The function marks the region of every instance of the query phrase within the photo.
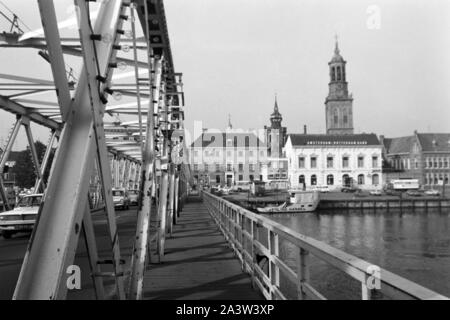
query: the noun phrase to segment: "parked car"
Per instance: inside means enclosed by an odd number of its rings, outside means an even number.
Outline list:
[[[381,196],[383,194],[382,191],[378,190],[373,190],[369,192],[370,195],[379,196]]]
[[[138,204],[139,194],[139,190],[131,189],[133,190],[129,190],[128,193],[130,205],[136,205]]]
[[[232,191],[239,192],[245,191],[249,191],[250,189],[250,183],[247,181],[239,181],[233,186],[232,187]]]
[[[341,188],[341,192],[348,193],[353,193],[357,191],[358,189],[354,187],[345,186]]]
[[[224,195],[228,195],[232,190],[232,188],[227,186],[223,186],[225,187],[221,187],[219,190],[220,193]]]
[[[405,193],[409,196],[416,197],[422,196],[422,193],[416,190],[409,190]]]
[[[129,209],[130,201],[128,194],[128,192],[124,189],[114,189],[112,190],[113,200],[115,208],[128,209]]]
[[[214,186],[210,188],[210,192],[213,194],[219,194],[220,186]]]
[[[440,192],[438,190],[430,189],[432,190],[428,190],[424,192],[425,195],[438,196],[440,195]]]
[[[16,207],[12,210],[0,213],[0,230],[2,234],[5,239],[9,239],[13,234],[20,232],[31,232],[35,223],[36,219],[42,199],[43,194],[34,194],[32,195],[25,195],[18,203]]]

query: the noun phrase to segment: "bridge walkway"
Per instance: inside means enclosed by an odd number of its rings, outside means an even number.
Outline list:
[[[144,299],[159,299],[218,300],[222,299],[233,300],[260,300],[264,297],[252,288],[251,278],[242,271],[239,261],[233,254],[219,229],[203,204],[200,200],[194,201],[193,197],[185,205],[178,221],[173,230],[172,237],[166,238],[165,255],[161,263],[150,263],[146,271],[144,279]]]

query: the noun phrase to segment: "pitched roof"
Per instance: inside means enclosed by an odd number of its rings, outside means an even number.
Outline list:
[[[206,132],[197,138],[191,145],[191,147],[203,147],[201,148],[210,147],[223,148],[227,146],[227,140],[231,139],[233,147],[246,147],[246,139],[248,136],[248,147],[264,147],[264,142],[259,139],[254,133],[244,133],[222,132],[215,132],[217,133],[210,132]]]
[[[423,151],[428,152],[450,152],[450,133],[418,133],[417,135],[421,146]]]
[[[293,146],[312,146],[316,145],[333,146],[360,145],[380,145],[378,138],[375,134],[354,134],[340,135],[318,134],[289,134],[290,139]]]
[[[411,151],[415,138],[414,136],[407,136],[405,137],[391,138],[387,138],[383,139],[383,143],[387,153],[390,154],[407,153]]]
[[[417,133],[417,138],[423,152],[450,152],[450,133]],[[412,151],[412,147],[416,140],[416,135],[411,135],[411,136],[392,138],[387,138],[383,139],[383,143],[387,153],[390,154],[408,153]]]

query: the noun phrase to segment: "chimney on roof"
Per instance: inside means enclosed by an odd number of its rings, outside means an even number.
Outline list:
[[[418,133],[418,131],[416,130],[414,130],[414,134],[417,135]]]
[[[436,140],[434,138],[432,141],[433,146],[436,146],[437,144]]]
[[[308,126],[304,125],[304,133],[306,136],[307,132],[307,127]]]

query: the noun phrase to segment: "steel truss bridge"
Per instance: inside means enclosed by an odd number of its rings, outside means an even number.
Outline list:
[[[36,174],[34,191],[44,194],[13,295],[13,299],[64,299],[68,297],[67,270],[73,267],[79,240],[83,238],[86,246],[93,286],[97,299],[144,299],[144,274],[152,260],[162,261],[166,247],[172,246],[172,266],[156,268],[152,284],[156,282],[156,297],[160,297],[162,288],[187,294],[202,298],[212,297],[204,292],[192,292],[194,288],[215,293],[228,286],[227,296],[234,299],[257,298],[249,286],[236,284],[244,272],[250,275],[248,282],[267,299],[288,299],[280,284],[283,277],[294,283],[297,299],[326,299],[310,282],[311,255],[336,268],[355,280],[362,299],[373,299],[374,289],[369,285],[374,278],[371,264],[283,226],[266,217],[255,214],[226,200],[205,192],[198,202],[185,204],[192,183],[184,123],[184,100],[182,74],[175,71],[171,51],[163,0],[104,0],[94,5],[92,0],[74,0],[77,19],[58,21],[53,0],[37,0],[43,29],[24,33],[17,15],[10,17],[0,12],[11,24],[11,29],[0,34],[0,47],[17,50],[34,49],[50,67],[51,75],[44,79],[33,77],[28,74],[0,74],[0,108],[17,116],[0,156],[0,195],[6,208],[9,201],[1,177],[19,131],[23,127],[26,134]],[[139,196],[130,266],[126,268],[119,244],[118,227],[112,194],[113,188],[138,189]],[[383,269],[379,269],[381,289],[386,296],[401,299],[444,299],[448,298]],[[51,132],[45,155],[39,160],[33,139],[32,123],[45,127]],[[92,216],[94,211],[105,215],[109,249],[101,251]],[[297,255],[296,271],[282,260],[279,244],[283,241],[291,242]],[[79,36],[61,37],[61,29],[69,25],[76,26]],[[67,62],[76,56],[80,61],[80,72],[76,77]],[[168,238],[173,230],[188,233],[178,238]],[[259,264],[258,256],[267,259],[267,271]],[[105,287],[113,278],[113,293]],[[51,167],[48,182],[44,177],[47,167]],[[49,159],[54,145],[56,149],[53,161]],[[183,281],[187,284],[182,291],[179,285]],[[133,71],[121,72],[128,65]],[[222,249],[226,242],[232,250]],[[13,59],[1,63],[15,63]],[[232,251],[236,259],[229,259]]]
[[[74,0],[77,19],[72,23],[80,35],[68,38],[61,36],[60,29],[68,21],[58,22],[53,0],[37,0],[43,29],[25,33],[20,28],[15,14],[11,30],[0,34],[0,47],[13,49],[32,48],[43,58],[42,63],[50,64],[51,74],[47,79],[40,79],[24,74],[0,74],[0,108],[17,116],[16,121],[10,132],[0,160],[0,173],[2,173],[20,128],[24,126],[36,173],[35,192],[44,192],[44,198],[14,293],[13,299],[63,299],[67,296],[66,269],[73,264],[80,233],[84,232],[97,299],[105,298],[104,279],[115,279],[115,297],[119,299],[138,299],[142,297],[143,275],[149,256],[150,238],[156,238],[158,253],[163,255],[166,230],[170,230],[186,196],[190,178],[184,127],[184,100],[182,75],[174,70],[163,0],[117,0],[99,1],[97,12],[92,11],[92,1]],[[129,284],[124,283],[125,275],[121,255],[112,192],[113,188],[139,188],[138,213]],[[93,210],[103,210],[107,218],[108,232],[111,248],[108,258],[99,258],[91,214]],[[38,159],[30,123],[36,123],[49,129],[50,137],[44,159]],[[67,69],[67,57],[81,57],[81,71],[77,79]],[[51,148],[57,146],[48,182],[44,183],[43,175],[48,165]],[[149,231],[151,210],[157,210],[158,227],[154,235]],[[4,185],[0,179],[0,191],[4,204],[8,206]],[[128,102],[118,104],[116,98],[126,97]],[[124,115],[126,122],[111,116]],[[106,264],[112,271],[105,272],[101,267]],[[157,199],[156,207],[151,205],[152,198]],[[131,68],[131,72],[121,72],[127,66]],[[132,77],[132,82],[120,81]],[[95,198],[88,190],[94,190]]]

